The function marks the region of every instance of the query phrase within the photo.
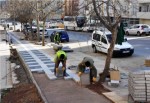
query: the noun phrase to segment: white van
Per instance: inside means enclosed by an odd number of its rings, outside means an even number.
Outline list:
[[[97,31],[93,31],[92,36],[92,47],[94,52],[97,53],[95,52],[100,51],[107,54],[108,53],[108,49],[110,45],[111,39],[112,41],[112,36],[110,31],[105,31],[95,30]],[[123,45],[115,44],[113,53],[113,57],[117,56],[126,55],[130,56],[134,53],[134,49],[132,45],[128,43],[126,39],[125,39],[123,43],[121,44]]]

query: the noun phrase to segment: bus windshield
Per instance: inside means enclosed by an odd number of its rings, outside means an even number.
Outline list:
[[[72,17],[68,17],[70,16],[66,17],[65,16],[64,21],[72,21],[76,20]]]
[[[76,18],[76,22],[78,27],[83,27],[85,23],[86,19],[86,17],[82,16],[77,16]]]

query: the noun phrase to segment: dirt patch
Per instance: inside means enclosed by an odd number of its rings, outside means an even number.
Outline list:
[[[43,103],[41,99],[38,94],[36,87],[32,84],[28,84],[27,83],[23,84],[19,84],[17,85],[7,93],[6,94],[3,98],[3,99],[2,103]]]
[[[32,81],[27,73],[25,69],[22,65],[19,65],[21,66],[13,71],[16,73],[19,83],[14,85],[13,88],[5,90],[2,91],[2,103],[44,103],[41,98],[36,87],[32,82]],[[17,64],[21,64],[21,62],[20,62],[18,58],[17,57],[17,61],[16,59],[14,60],[11,56],[11,60],[10,61],[15,63]]]
[[[100,83],[94,83],[96,84],[91,84],[86,86],[87,88],[99,94],[101,94],[107,92],[112,92],[110,90],[106,88]]]

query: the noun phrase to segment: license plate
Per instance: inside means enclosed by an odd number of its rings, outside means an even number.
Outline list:
[[[123,51],[123,53],[129,53],[131,51]]]

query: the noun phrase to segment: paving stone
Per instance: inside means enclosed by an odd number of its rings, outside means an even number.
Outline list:
[[[24,60],[33,60],[35,58],[31,57],[23,57]]]
[[[29,66],[30,69],[34,69],[43,68],[39,65],[35,66]]]
[[[51,61],[51,59],[39,59],[42,61]]]
[[[38,63],[36,62],[31,62],[27,63],[27,65],[38,65]]]
[[[55,67],[55,63],[50,63],[52,64],[48,64],[47,67],[49,68],[53,67],[54,68]]]
[[[46,63],[44,60],[44,64],[50,64],[54,62],[47,61]]]
[[[32,62],[36,62],[36,60],[32,59],[33,60],[29,59],[31,60],[23,60],[27,63]]]

